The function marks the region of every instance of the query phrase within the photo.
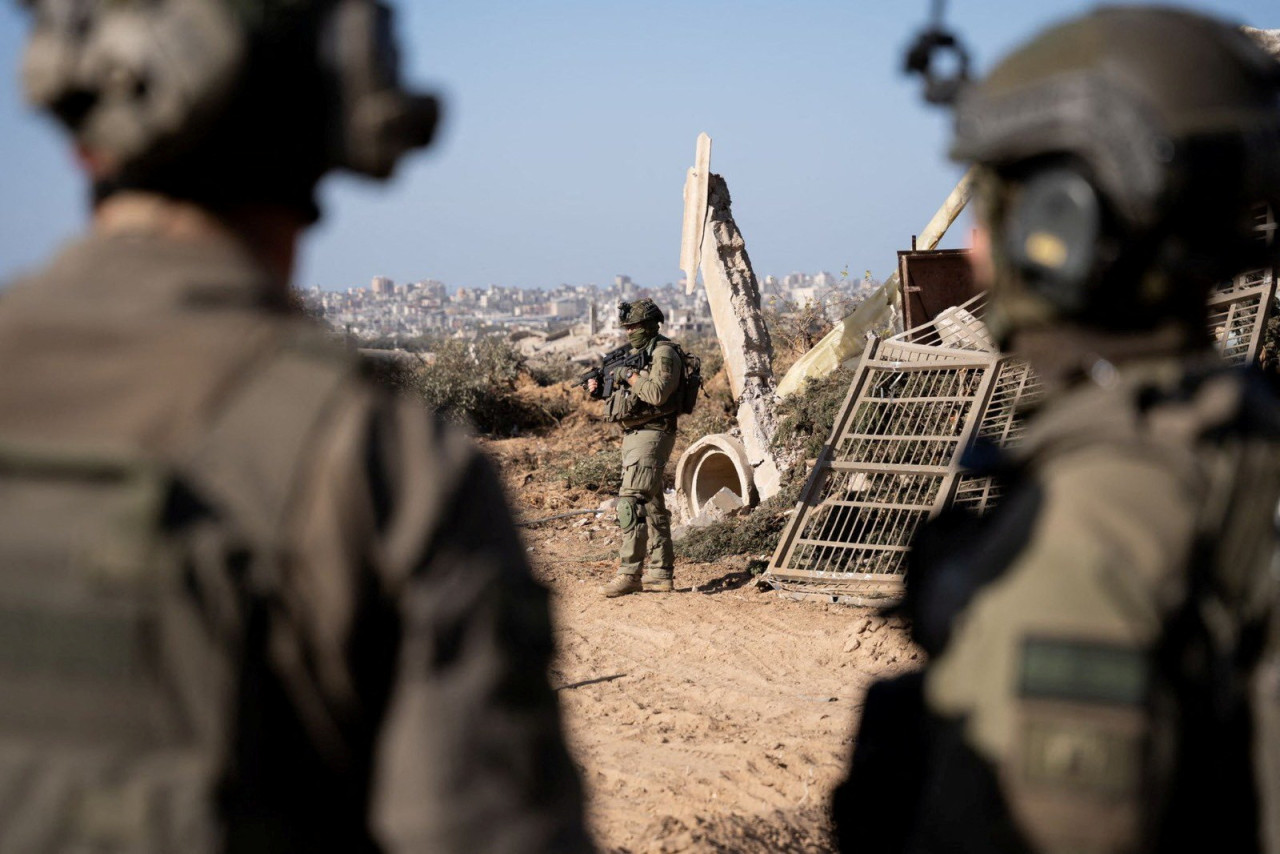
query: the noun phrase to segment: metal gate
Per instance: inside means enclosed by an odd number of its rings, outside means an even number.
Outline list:
[[[1274,298],[1276,287],[1274,270],[1264,269],[1243,274],[1217,288],[1209,300],[1209,317],[1208,328],[1214,343],[1224,359],[1235,364],[1247,364],[1257,359],[1263,343],[1265,322],[1268,315],[1267,308]]]
[[[993,479],[965,473],[958,463],[965,448],[979,435],[1003,447],[1018,442],[1023,427],[1018,413],[1042,391],[1028,364],[1000,355],[980,319],[986,295],[981,295],[941,313],[934,320],[882,341],[869,340],[837,420],[771,560],[765,579],[788,596],[860,604],[902,596],[907,552],[918,525],[950,503],[984,512],[1000,498]],[[1225,360],[1239,365],[1256,361],[1263,346],[1265,323],[1278,288],[1274,269],[1245,273],[1216,288],[1209,299],[1208,331]],[[1271,211],[1259,209],[1256,227],[1264,240],[1277,229]]]
[[[817,461],[793,517],[782,536],[766,576],[774,587],[800,597],[855,603],[900,597],[910,541],[921,522],[952,502],[983,510],[997,498],[991,480],[964,474],[958,462],[963,451],[979,434],[1001,444],[1017,440],[1020,428],[1016,413],[1019,402],[1038,392],[1038,384],[1024,363],[999,355],[978,318],[984,297],[979,296],[923,325],[886,340],[868,343],[829,441]]]

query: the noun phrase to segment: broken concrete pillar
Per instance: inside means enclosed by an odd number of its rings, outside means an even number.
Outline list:
[[[731,391],[738,403],[737,420],[759,498],[766,499],[780,490],[780,465],[772,445],[776,424],[774,408],[776,398],[770,335],[762,314],[759,285],[751,266],[742,235],[732,217],[730,197],[726,182],[720,175],[711,174],[708,181],[707,210],[701,250],[701,271],[710,309],[722,350]]]
[[[898,301],[899,273],[896,269],[886,282],[832,329],[827,335],[796,362],[778,384],[777,392],[780,397],[786,397],[801,389],[806,379],[825,376],[862,353],[868,333],[893,313]],[[973,169],[969,169],[920,234],[916,246],[924,251],[934,249],[967,204],[972,194]]]
[[[685,273],[685,293],[690,295],[695,291],[706,223],[710,169],[711,139],[704,131],[697,138],[695,165],[688,170],[683,194],[684,198],[680,268]]]

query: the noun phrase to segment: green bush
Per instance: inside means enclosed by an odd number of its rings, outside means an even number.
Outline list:
[[[773,442],[775,447],[795,454],[799,460],[816,458],[829,438],[835,420],[848,392],[854,373],[852,369],[840,368],[824,377],[807,379],[802,391],[782,401],[778,407],[779,419]]]

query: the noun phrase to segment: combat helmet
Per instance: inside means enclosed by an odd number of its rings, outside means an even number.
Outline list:
[[[101,196],[118,189],[145,189],[219,208],[264,202],[299,207],[315,215],[313,190],[321,175],[336,168],[378,178],[387,177],[403,153],[430,143],[439,110],[435,99],[402,90],[389,7],[372,0],[22,0],[34,12],[34,26],[24,59],[23,78],[27,100],[52,114],[68,128],[87,161]]]
[[[645,325],[649,324],[656,325],[664,322],[665,316],[651,298],[646,297],[633,302],[618,302],[618,322],[619,326]]]
[[[1213,281],[1265,263],[1273,250],[1254,227],[1260,203],[1280,209],[1280,64],[1238,29],[1199,14],[1164,8],[1103,8],[1050,29],[1001,62],[985,79],[966,88],[957,102],[953,158],[979,165],[977,192],[980,214],[990,227],[995,275],[992,319],[1002,337],[1013,327],[1068,321],[1120,330],[1146,329],[1175,317],[1193,327],[1203,315],[1205,290]]]

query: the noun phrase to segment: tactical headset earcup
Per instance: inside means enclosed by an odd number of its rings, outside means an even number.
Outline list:
[[[441,109],[435,97],[405,92],[401,87],[399,53],[393,34],[393,9],[378,0],[338,0],[327,15],[320,39],[320,61],[336,83],[336,132],[332,135],[330,159],[333,165],[375,178],[387,178],[402,155],[410,150],[427,146],[433,138]]]
[[[1102,204],[1092,184],[1077,171],[1067,167],[1055,167],[1037,173],[1022,183],[1004,218],[1004,250],[1009,260],[1029,288],[1048,300],[1066,316],[1080,315],[1087,307],[1098,263],[1098,250],[1103,224]]]

